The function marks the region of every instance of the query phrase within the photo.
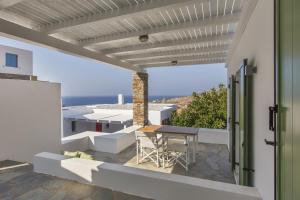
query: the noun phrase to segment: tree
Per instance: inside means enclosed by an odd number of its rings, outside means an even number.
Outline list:
[[[227,90],[223,84],[220,84],[218,89],[212,88],[211,90],[198,94],[193,92],[192,96],[193,100],[187,107],[182,109],[178,111],[173,112],[171,118],[171,125],[190,127],[205,128],[211,128],[224,129],[226,128],[227,110]]]

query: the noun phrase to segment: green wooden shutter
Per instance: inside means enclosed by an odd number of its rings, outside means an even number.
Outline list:
[[[252,186],[252,173],[254,172],[252,166],[252,136],[251,132],[252,132],[251,128],[252,118],[252,81],[253,77],[251,72],[249,74],[251,66],[247,65],[247,60],[244,60],[244,62],[240,69],[237,73],[238,79],[239,88],[238,95],[239,102],[238,113],[238,131],[239,137],[238,135],[239,143],[238,147],[239,151],[239,184],[241,185]]]
[[[229,136],[230,156],[229,156],[231,164],[232,171],[236,170],[235,169],[235,162],[236,164],[235,156],[236,152],[235,145],[235,120],[236,122],[235,115],[235,111],[236,113],[235,106],[236,93],[235,88],[236,90],[235,83],[235,77],[236,76],[232,75],[229,80],[229,120]]]
[[[244,172],[245,164],[245,160],[247,156],[245,139],[245,81],[244,72],[244,68],[243,65],[237,73],[239,84],[239,109],[238,107],[239,115],[239,122],[238,120],[239,126],[239,141],[238,145],[239,153],[239,184],[242,185],[246,185],[247,183],[247,177],[245,173]]]

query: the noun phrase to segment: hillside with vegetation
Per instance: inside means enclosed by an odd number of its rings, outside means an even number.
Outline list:
[[[171,121],[172,125],[189,127],[206,128],[226,129],[227,109],[227,91],[226,87],[221,83],[217,89],[213,88],[209,90],[202,93],[193,93],[192,96],[186,97],[181,97],[165,100],[165,103],[173,103],[179,106],[178,110],[172,114]]]
[[[185,107],[191,103],[193,99],[192,96],[182,96],[180,97],[166,98],[154,100],[153,103],[162,103],[171,104],[175,104],[180,108]]]

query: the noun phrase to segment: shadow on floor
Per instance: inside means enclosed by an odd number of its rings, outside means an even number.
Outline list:
[[[231,166],[229,160],[229,153],[226,145],[208,144],[198,144],[198,151],[196,157],[196,163],[192,164],[188,172],[185,172],[180,165],[176,164],[173,168],[171,173],[189,176],[193,177],[200,178],[229,183],[235,183],[233,174],[231,170]]]
[[[32,165],[7,160],[5,161],[0,161],[0,199],[3,200],[63,200],[61,199],[83,200],[146,200],[146,199],[122,193],[103,188],[98,187],[79,183],[47,175],[34,173]]]
[[[88,154],[92,155],[95,160],[103,161],[105,162],[121,164],[127,166],[145,169],[155,171],[174,174],[183,175],[197,178],[201,178],[210,180],[223,182],[230,183],[235,183],[234,177],[231,168],[229,161],[229,153],[226,145],[212,144],[198,143],[198,151],[196,157],[196,163],[191,165],[189,170],[187,173],[178,163],[174,166],[169,167],[165,168],[157,168],[155,164],[151,162],[145,162],[141,164],[136,164],[136,148],[135,144],[129,147],[120,153],[118,154],[105,153],[103,152],[87,151]]]

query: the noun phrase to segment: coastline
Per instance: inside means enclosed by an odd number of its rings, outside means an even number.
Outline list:
[[[118,100],[117,95],[115,96],[64,96],[61,98],[63,107],[72,106],[86,105],[99,104],[114,104],[118,102]],[[166,100],[175,98],[179,98],[179,95],[169,96],[161,96],[157,95],[159,96],[149,96],[149,102],[158,103],[163,103],[162,100],[164,99]],[[127,103],[132,103],[132,96],[124,96],[124,102]]]

